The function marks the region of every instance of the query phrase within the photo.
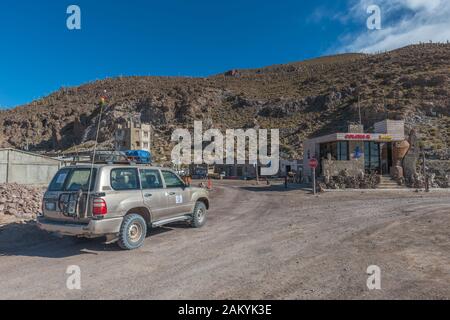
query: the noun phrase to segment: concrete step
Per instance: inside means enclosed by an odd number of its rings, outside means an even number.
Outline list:
[[[393,186],[382,186],[378,185],[377,188],[378,189],[406,189],[404,188],[406,187],[397,185]]]
[[[405,187],[403,186],[398,185],[398,184],[396,181],[389,177],[381,177],[380,183],[377,187],[377,189],[405,189]]]

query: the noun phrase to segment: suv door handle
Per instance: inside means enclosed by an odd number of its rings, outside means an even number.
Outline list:
[[[143,195],[145,196],[144,197],[148,198],[153,196],[151,195],[153,194],[148,193]]]
[[[169,195],[174,196],[172,195],[176,195],[176,192],[170,192]]]

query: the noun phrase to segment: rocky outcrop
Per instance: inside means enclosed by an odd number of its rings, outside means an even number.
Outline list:
[[[26,186],[15,184],[0,184],[0,222],[2,215],[13,216],[19,219],[34,219],[41,210],[41,207],[43,196],[45,189],[37,187]]]
[[[429,175],[430,185],[433,188],[450,188],[450,160],[429,160],[426,164],[426,168]]]
[[[446,121],[450,116],[450,101],[449,78],[446,72],[450,66],[450,45],[417,45],[377,55],[350,54],[328,57],[302,62],[256,69],[236,70],[205,78],[155,77],[122,77],[93,82],[78,87],[64,88],[48,96],[17,108],[0,112],[0,147],[28,148],[32,151],[64,151],[91,147],[96,131],[96,125],[99,118],[99,101],[106,91],[107,103],[102,119],[100,134],[101,148],[109,148],[112,144],[115,124],[137,114],[143,122],[152,125],[154,137],[155,160],[170,158],[170,138],[174,128],[192,128],[194,120],[201,120],[216,128],[243,128],[257,122],[260,128],[280,128],[282,150],[291,158],[299,158],[302,154],[302,143],[307,137],[342,130],[348,122],[358,121],[360,112],[366,129],[385,117],[405,119],[422,135],[426,137],[431,150],[443,159],[447,153],[450,136]],[[438,127],[442,132],[428,132],[431,127]],[[423,122],[425,115],[429,121]]]

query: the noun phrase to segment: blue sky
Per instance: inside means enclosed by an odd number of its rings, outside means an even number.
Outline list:
[[[387,24],[377,34],[366,29],[366,0],[335,1],[329,0],[306,1],[294,0],[265,1],[261,0],[190,0],[167,0],[163,1],[143,0],[71,0],[1,0],[0,8],[0,107],[10,107],[26,103],[57,90],[62,86],[72,86],[99,79],[121,75],[136,75],[205,76],[236,68],[250,68],[302,60],[336,52],[390,49],[390,43],[397,45],[417,40],[405,30],[401,33],[403,43],[392,39],[402,23],[419,19],[423,25],[424,17],[417,17],[418,13],[426,11],[431,20],[425,21],[425,27],[435,24],[436,20],[429,10],[440,10],[441,22],[445,24],[447,15],[442,16],[442,4],[446,10],[445,0],[380,0],[371,2],[380,4],[385,11]],[[66,28],[67,8],[71,3],[81,7],[81,30],[71,31]]]

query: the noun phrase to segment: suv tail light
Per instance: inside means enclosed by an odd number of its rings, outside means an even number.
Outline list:
[[[105,215],[107,214],[107,206],[105,200],[100,198],[97,198],[93,200],[93,214],[94,216]]]

